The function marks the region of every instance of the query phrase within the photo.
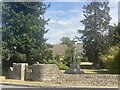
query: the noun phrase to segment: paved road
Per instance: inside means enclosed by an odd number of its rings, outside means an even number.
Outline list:
[[[117,88],[82,88],[84,87],[80,88],[74,88],[60,87],[56,87],[58,88],[54,87],[35,87],[37,88],[33,87],[35,88],[29,87],[18,86],[8,85],[2,85],[2,90],[35,90],[33,89],[38,90],[120,90]]]
[[[0,87],[5,88],[29,88],[27,87],[19,86],[7,85],[0,85]]]

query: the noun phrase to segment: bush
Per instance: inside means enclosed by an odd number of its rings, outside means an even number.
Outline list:
[[[119,73],[120,75],[120,66],[119,68],[120,64],[120,49],[119,52],[115,55],[113,59],[108,62],[108,68],[111,74],[112,73]]]
[[[60,62],[56,65],[58,66],[60,70],[67,70],[68,68],[66,65],[61,62]]]
[[[108,54],[106,55],[102,55],[102,57],[101,57],[104,67],[108,69],[109,71],[109,73],[120,73],[119,68],[120,70],[119,65],[120,67],[120,51],[119,47],[115,46],[111,47],[110,48],[108,51]]]
[[[49,59],[47,63],[50,64],[56,64],[57,62],[55,59],[51,60],[53,59]]]
[[[61,70],[67,70],[68,68],[65,64],[64,65],[62,61],[60,61],[60,55],[55,55],[57,56],[53,56],[51,60],[50,58],[47,63],[50,64],[57,64],[58,68]]]

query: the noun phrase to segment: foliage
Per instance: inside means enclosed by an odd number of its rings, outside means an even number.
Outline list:
[[[64,61],[60,61],[60,58],[63,58],[59,55],[55,55],[57,56],[53,56],[51,60],[50,58],[47,63],[52,64],[57,64],[58,68],[61,70],[67,70],[69,68],[62,62]]]
[[[61,40],[62,44],[66,44],[68,47],[68,48],[65,52],[63,63],[64,64],[68,67],[70,67],[70,63],[71,65],[73,61],[73,49],[74,49],[73,45],[73,41],[72,40],[71,41],[69,37],[63,37]],[[80,55],[77,51],[76,54],[76,61],[78,65],[80,62],[79,58],[80,59],[79,57],[78,59],[78,55],[80,58],[81,53]]]
[[[117,46],[113,46],[109,48],[111,49],[108,50],[108,54],[104,55],[101,56],[101,60],[102,59],[104,63],[104,67],[108,69],[110,73],[118,73],[118,71],[120,68],[119,69],[120,59],[120,48]],[[119,73],[120,73],[120,72],[119,71]]]
[[[55,59],[54,60],[50,59],[49,59],[47,63],[50,64],[56,64],[57,63]]]
[[[114,39],[113,43],[118,45],[119,43],[120,45],[120,23],[117,24],[119,25],[115,27],[115,31],[113,35],[113,39]]]
[[[66,50],[63,62],[66,66],[70,67],[70,65],[73,61],[73,47],[72,47],[70,48],[69,48]],[[77,51],[76,56],[76,63],[79,64],[80,64],[80,55]],[[79,57],[79,58],[78,59],[78,57]]]
[[[69,37],[62,37],[61,42],[63,43],[61,44],[65,44],[69,47],[72,47],[73,44]]]
[[[15,62],[26,62],[30,64],[32,64],[38,62],[42,63],[46,63],[51,56],[51,51],[49,51],[50,45],[46,43],[46,38],[45,40],[44,35],[48,30],[44,27],[49,23],[46,23],[50,20],[45,20],[44,17],[46,10],[49,6],[42,2],[5,2],[3,3],[3,7],[2,20],[3,18],[2,27],[2,32],[3,50],[3,64],[7,64],[8,67],[12,65],[14,61]],[[6,65],[2,65],[5,66],[6,68]]]
[[[109,46],[107,34],[109,33],[106,33],[113,29],[113,27],[109,25],[109,23],[111,19],[110,14],[109,16],[109,12],[110,8],[108,6],[109,2],[92,2],[85,6],[84,4],[83,11],[84,18],[85,19],[81,20],[81,23],[85,26],[84,29],[85,30],[78,30],[79,33],[82,34],[82,37],[79,39],[82,40],[82,41],[84,45],[83,44],[84,52],[83,50],[84,57],[87,57],[89,61],[92,61],[94,65],[95,68],[99,67],[100,58],[99,58],[101,54],[105,54],[107,49],[108,49]]]
[[[57,64],[59,62],[60,56],[56,55],[53,55],[51,59],[49,59],[47,63],[50,64]]]
[[[70,66],[71,62],[72,64],[73,56],[73,48],[68,48],[65,53],[64,60],[65,61],[63,61],[65,65]]]
[[[117,27],[116,25],[115,28],[113,29],[115,29],[113,33],[109,35],[111,35],[111,38],[108,39],[111,39],[112,37],[112,42],[110,42],[111,45],[107,52],[109,52],[107,54],[103,55],[101,55],[101,59],[102,59],[104,63],[104,66],[106,69],[107,67],[111,74],[112,73],[120,73],[120,66],[119,68],[120,64],[120,22]]]
[[[57,65],[58,66],[60,70],[67,70],[68,68],[68,66],[67,66],[61,62],[57,63]]]

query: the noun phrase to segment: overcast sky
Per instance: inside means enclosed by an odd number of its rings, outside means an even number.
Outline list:
[[[78,2],[76,2],[72,2],[74,1],[73,0],[70,0],[68,1],[70,2],[59,2],[61,1],[66,1],[64,0],[57,0],[55,1],[60,1],[58,2],[51,2],[51,7],[47,9],[45,17],[46,19],[49,18],[50,18],[50,19],[49,23],[47,27],[49,30],[47,34],[46,33],[45,38],[48,38],[48,43],[55,44],[60,43],[60,39],[63,37],[70,37],[71,39],[75,36],[79,36],[79,34],[77,32],[78,29],[83,29],[83,25],[79,22],[84,18],[83,15],[83,8],[82,10],[83,5],[87,5],[88,1],[86,2],[79,2],[77,1],[79,1],[81,0],[74,0]],[[110,23],[112,26],[115,22],[116,25],[118,21],[118,0],[113,0],[115,1],[110,1],[109,4],[110,10],[110,14],[112,18],[111,22]]]

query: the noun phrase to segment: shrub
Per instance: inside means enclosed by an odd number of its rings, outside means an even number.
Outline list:
[[[51,60],[53,59],[49,59],[47,63],[50,64],[56,64],[57,62],[55,59]]]
[[[113,59],[108,62],[108,68],[111,74],[112,73],[120,73],[120,67],[119,69],[120,63],[120,49],[119,52],[115,55]]]
[[[68,68],[66,65],[61,62],[60,62],[56,64],[58,65],[56,66],[58,66],[60,70],[67,70]]]
[[[109,73],[120,73],[119,68],[120,70],[119,65],[120,67],[120,50],[118,46],[112,46],[114,47],[110,47],[109,51],[108,49],[108,54],[106,55],[102,55],[101,57],[104,67],[108,69],[109,71]]]

